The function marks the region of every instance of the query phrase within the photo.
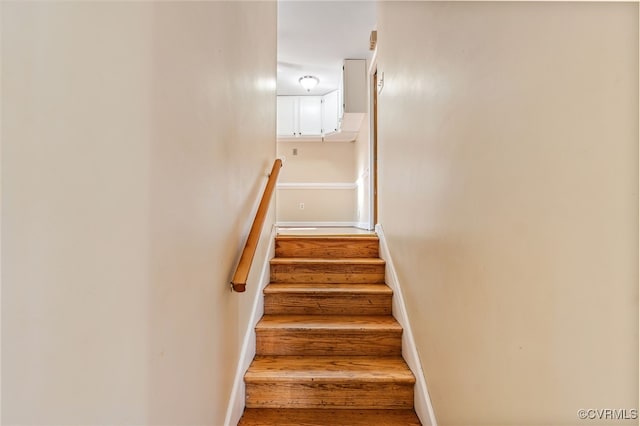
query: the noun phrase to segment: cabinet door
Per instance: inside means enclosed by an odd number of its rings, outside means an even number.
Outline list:
[[[323,133],[327,134],[338,131],[338,122],[339,100],[338,91],[334,91],[329,93],[323,97],[322,110],[322,123]]]
[[[348,59],[344,61],[343,71],[344,113],[367,113],[367,80],[366,61],[358,59]]]
[[[277,96],[277,135],[284,136],[293,136],[297,134],[297,97],[293,96]]]
[[[322,96],[299,96],[299,133],[302,135],[322,135]]]

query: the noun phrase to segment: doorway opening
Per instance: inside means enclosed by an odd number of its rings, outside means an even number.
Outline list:
[[[372,1],[308,1],[302,2],[278,1],[277,121],[276,155],[285,161],[276,190],[276,221],[279,227],[305,228],[310,227],[348,227],[372,230],[375,223],[374,180],[371,140],[371,109],[369,68],[373,54],[370,49],[370,35],[376,25],[376,3]]]

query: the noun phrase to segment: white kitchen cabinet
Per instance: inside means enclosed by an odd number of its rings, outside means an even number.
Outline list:
[[[348,59],[344,61],[342,78],[344,102],[344,113],[367,113],[367,77],[366,60],[362,59]]]
[[[277,96],[277,135],[284,136],[295,136],[298,132],[298,97],[294,96]]]
[[[336,90],[323,96],[322,111],[323,124],[322,122],[323,133],[326,134],[337,132],[339,128],[339,91]]]
[[[340,95],[338,89],[323,96],[277,96],[277,135],[284,138],[299,137],[320,137],[319,141],[323,135],[337,132],[339,128]]]
[[[323,131],[322,114],[322,96],[298,96],[299,108],[299,123],[298,130],[300,136],[315,136],[322,135]]]

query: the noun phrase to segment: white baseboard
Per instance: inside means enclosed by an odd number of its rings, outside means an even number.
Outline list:
[[[275,189],[282,190],[304,189],[306,190],[310,189],[329,190],[353,190],[357,188],[357,183],[351,182],[339,182],[317,183],[292,182],[288,183],[278,183]]]
[[[357,222],[355,226],[357,228],[365,230],[372,230],[368,222]]]
[[[381,225],[377,224],[375,228],[380,240],[380,257],[386,261],[386,281],[393,291],[393,315],[403,328],[402,341],[402,355],[416,378],[416,383],[414,395],[414,405],[416,413],[424,426],[437,426],[437,422],[428,391],[426,382],[413,335],[406,310],[400,284],[389,249],[386,242],[383,230]]]
[[[275,224],[280,227],[358,227],[359,222],[351,221],[327,221],[323,222],[301,221],[279,221]]]
[[[259,287],[254,298],[251,314],[243,340],[240,356],[224,423],[225,426],[232,426],[237,425],[241,417],[245,407],[245,390],[244,375],[255,356],[256,352],[256,340],[255,327],[257,323],[263,315],[264,311],[264,297],[263,290],[270,281],[270,260],[275,256],[275,241],[276,227],[274,226],[271,231],[267,249],[267,254],[263,262],[260,277],[258,283]]]

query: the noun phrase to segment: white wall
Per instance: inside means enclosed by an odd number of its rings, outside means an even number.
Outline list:
[[[581,408],[638,409],[638,3],[380,2],[378,13],[378,70],[384,72],[385,86],[379,98],[379,214],[398,273],[439,425],[522,424],[556,425],[608,423],[600,420],[580,421],[576,411]],[[638,423],[615,420],[612,424]]]
[[[2,2],[2,423],[11,424],[222,424],[252,295],[230,293],[228,285],[256,203],[275,155],[276,3],[267,2],[138,3]],[[275,216],[271,213],[264,228],[267,234]]]

